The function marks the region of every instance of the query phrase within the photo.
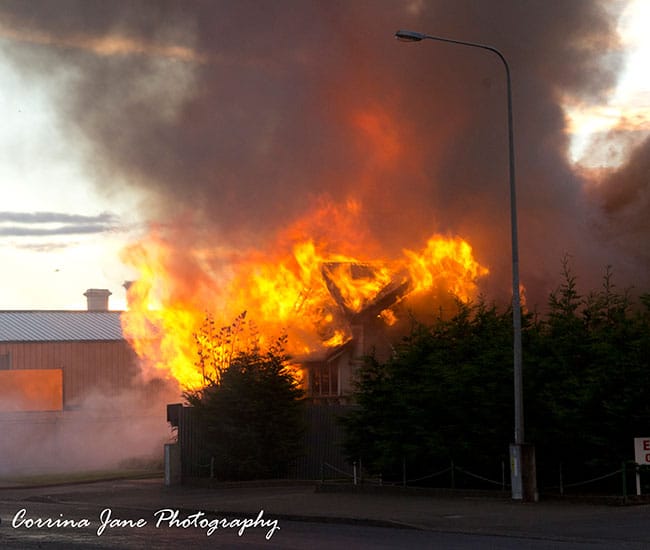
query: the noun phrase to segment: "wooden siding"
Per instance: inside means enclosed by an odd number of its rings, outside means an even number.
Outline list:
[[[80,405],[85,397],[95,391],[99,391],[110,396],[119,394],[123,389],[131,387],[138,369],[136,355],[126,341],[99,341],[73,342],[32,342],[0,343],[0,355],[9,354],[9,369],[63,369],[63,408],[73,408]]]

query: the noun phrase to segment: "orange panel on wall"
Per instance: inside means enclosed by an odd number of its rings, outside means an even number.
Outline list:
[[[42,411],[63,410],[63,396],[62,369],[18,369],[16,370],[0,370],[0,411]]]

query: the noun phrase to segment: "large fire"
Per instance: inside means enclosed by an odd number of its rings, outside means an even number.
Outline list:
[[[471,246],[463,238],[432,235],[420,250],[404,250],[399,258],[366,257],[359,245],[359,231],[355,235],[354,243],[345,244],[338,233],[335,241],[305,235],[308,224],[301,222],[285,233],[274,250],[227,251],[221,248],[210,249],[180,245],[159,231],[152,231],[145,240],[128,248],[124,254],[125,261],[135,267],[139,275],[129,289],[129,310],[123,317],[124,331],[139,356],[160,375],[174,378],[185,388],[198,388],[205,383],[198,361],[196,337],[208,317],[218,326],[228,326],[244,312],[255,325],[260,338],[274,339],[283,333],[287,335],[287,351],[297,359],[344,344],[351,338],[350,319],[369,310],[389,325],[398,321],[395,305],[423,293],[432,291],[452,293],[465,301],[476,293],[476,280],[489,272],[474,259]],[[352,214],[359,206],[352,202],[343,208]]]

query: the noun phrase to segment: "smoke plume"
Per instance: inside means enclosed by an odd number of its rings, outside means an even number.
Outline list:
[[[494,46],[506,55],[512,74],[522,280],[530,301],[541,302],[557,282],[562,256],[571,254],[577,274],[591,284],[609,263],[630,283],[647,285],[650,260],[647,253],[648,223],[643,211],[648,199],[647,158],[639,148],[626,165],[593,190],[567,159],[569,138],[562,100],[590,103],[604,100],[615,86],[622,60],[616,28],[619,3],[575,2],[434,0],[296,1],[139,1],[46,0],[29,2],[5,1],[0,7],[0,31],[6,51],[25,72],[58,88],[59,107],[71,137],[87,150],[88,170],[104,190],[119,182],[150,191],[152,217],[167,224],[183,219],[183,243],[260,247],[320,205],[360,204],[358,226],[345,238],[354,242],[357,232],[370,235],[375,246],[389,253],[421,245],[432,232],[463,235],[474,247],[478,259],[492,270],[484,289],[489,296],[507,296],[510,278],[510,230],[505,72],[497,56],[483,50],[431,41],[403,45],[392,38],[398,27]]]
[[[110,471],[120,468],[150,470],[160,468],[163,444],[170,440],[169,428],[161,412],[169,401],[169,395],[144,395],[142,390],[123,390],[119,395],[106,395],[97,391],[88,393],[75,409],[62,412],[9,412],[13,404],[4,397],[0,419],[3,436],[0,442],[0,478],[24,475],[59,473],[69,474],[76,471]],[[21,411],[19,402],[14,409]],[[143,406],[144,396],[148,400]]]

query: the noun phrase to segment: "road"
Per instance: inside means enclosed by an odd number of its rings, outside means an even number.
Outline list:
[[[280,521],[269,539],[267,529],[248,529],[240,536],[236,529],[219,529],[207,537],[205,530],[195,527],[177,528],[164,525],[157,527],[153,518],[137,510],[112,510],[114,518],[129,519],[134,522],[144,519],[147,523],[141,527],[120,527],[106,528],[99,536],[97,532],[102,524],[96,510],[41,503],[30,502],[27,509],[29,517],[82,520],[87,517],[92,525],[88,527],[34,528],[12,527],[12,518],[3,514],[0,529],[0,547],[9,550],[26,550],[37,549],[58,550],[93,549],[129,550],[153,548],[162,550],[190,548],[194,550],[213,549],[257,550],[262,549],[328,550],[332,548],[344,548],[357,550],[396,549],[495,550],[546,549],[569,550],[604,550],[612,548],[612,541],[557,538],[547,539],[428,531],[413,529],[289,521]],[[617,541],[615,547],[622,549],[640,549],[649,547],[643,542]]]
[[[612,548],[612,541],[593,541],[557,539],[543,539],[455,533],[445,533],[417,530],[357,525],[341,525],[318,523],[283,521],[280,528],[269,541],[261,532],[248,532],[240,537],[234,531],[222,531],[207,537],[202,533],[189,530],[147,527],[139,529],[114,529],[99,536],[92,529],[25,530],[13,529],[4,524],[0,536],[0,547],[9,550],[29,550],[36,549],[59,550],[91,549],[104,550],[129,550],[153,548],[164,550],[189,548],[193,550],[214,549],[255,550],[259,549],[316,550],[328,550],[332,548],[343,548],[358,550],[395,549],[498,550],[607,550]],[[614,547],[621,550],[649,548],[645,543],[618,541]]]
[[[590,550],[650,548],[650,507],[556,506],[552,504],[520,506],[500,501],[404,497],[395,499],[376,496],[317,494],[310,487],[232,489],[211,491],[182,488],[169,491],[160,488],[159,481],[75,485],[36,489],[0,489],[0,548],[12,550],[52,549],[179,549],[197,550],[218,548],[239,549],[300,549],[317,550],[334,548],[365,549],[526,549]],[[265,512],[256,507],[263,502]],[[231,512],[207,511],[220,509]]]

